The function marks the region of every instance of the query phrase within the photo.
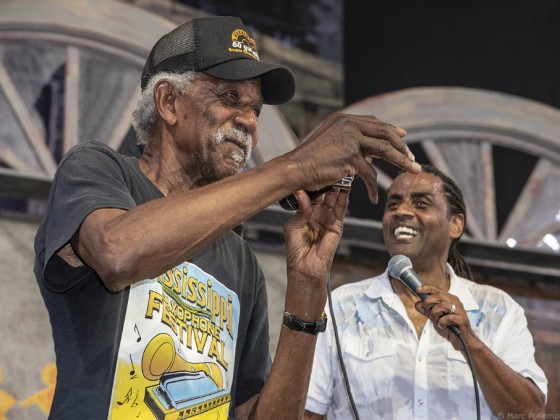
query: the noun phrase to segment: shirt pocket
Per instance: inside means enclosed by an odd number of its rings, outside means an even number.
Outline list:
[[[377,338],[359,341],[350,340],[345,343],[343,350],[343,358],[348,375],[352,394],[357,405],[369,404],[373,401],[391,395],[397,358],[395,354],[395,346],[390,340]]]

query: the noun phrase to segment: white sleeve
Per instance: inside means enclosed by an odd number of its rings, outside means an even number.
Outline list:
[[[493,350],[498,357],[512,369],[523,376],[532,379],[539,389],[547,396],[547,379],[541,367],[536,363],[535,356],[535,351],[533,339],[527,325],[527,320],[522,307],[509,296],[510,301],[507,310],[507,314],[504,318],[493,340]]]

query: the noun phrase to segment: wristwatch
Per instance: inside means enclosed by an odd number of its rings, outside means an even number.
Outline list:
[[[308,333],[315,335],[326,330],[327,318],[324,311],[321,319],[317,321],[305,321],[287,312],[284,312],[283,319],[283,325],[290,329],[297,331]]]

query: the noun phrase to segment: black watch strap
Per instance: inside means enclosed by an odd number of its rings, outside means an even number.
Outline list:
[[[283,319],[283,325],[290,329],[303,332],[308,333],[315,335],[321,332],[324,332],[326,328],[327,320],[326,314],[323,312],[321,320],[315,321],[305,321],[287,312],[284,312]]]

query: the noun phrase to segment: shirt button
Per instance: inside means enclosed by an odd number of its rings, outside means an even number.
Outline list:
[[[423,357],[421,356],[419,356],[418,359],[419,362],[422,362],[423,361]]]
[[[424,403],[423,399],[419,399],[418,402],[418,404],[422,406]]]

